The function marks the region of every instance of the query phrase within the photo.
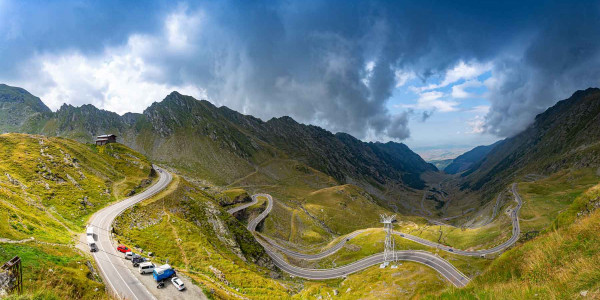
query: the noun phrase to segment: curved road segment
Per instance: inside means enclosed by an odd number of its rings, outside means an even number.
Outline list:
[[[138,194],[109,206],[95,213],[91,218],[89,224],[97,228],[96,232],[97,236],[97,244],[99,251],[93,253],[93,256],[107,284],[114,293],[121,299],[130,299],[134,300],[151,299],[156,299],[125,265],[122,257],[122,253],[117,252],[111,241],[112,224],[115,218],[128,208],[139,202],[149,198],[164,189],[171,182],[172,178],[171,174],[155,166],[152,167],[157,170],[160,177],[156,183],[144,191]]]
[[[517,203],[517,206],[510,213],[511,220],[513,229],[511,238],[498,246],[488,249],[472,251],[462,250],[453,248],[408,234],[396,231],[393,233],[399,235],[402,237],[421,244],[432,247],[451,253],[467,256],[480,256],[500,252],[516,243],[520,234],[520,226],[518,216],[518,214],[522,205],[522,200],[517,190],[517,184],[513,182],[511,189]]]
[[[297,267],[290,264],[280,255],[273,248],[280,250],[287,254],[294,253],[295,258],[299,253],[292,252],[282,247],[278,246],[260,238],[255,230],[257,226],[270,212],[273,206],[273,201],[271,196],[267,194],[258,194],[253,196],[253,203],[257,203],[257,198],[262,196],[267,198],[268,202],[267,208],[258,216],[250,221],[247,226],[248,230],[256,234],[256,239],[265,249],[267,253],[278,267],[284,271],[294,276],[315,280],[322,280],[343,277],[375,265],[380,264],[384,261],[383,253],[379,253],[340,267],[328,269],[309,269]],[[470,280],[469,278],[444,259],[429,252],[417,250],[403,250],[396,252],[398,260],[412,261],[426,265],[437,271],[443,276],[457,287],[464,287]],[[337,245],[330,249],[325,256],[333,253],[344,245],[338,247]],[[303,254],[299,254],[301,259]],[[346,238],[343,243],[348,239]]]
[[[457,249],[402,232],[394,231],[393,233],[401,237],[417,243],[442,250],[451,253],[466,256],[481,256],[499,252],[513,245],[519,239],[520,229],[518,218],[519,211],[522,205],[522,201],[517,191],[517,183],[512,183],[512,192],[517,203],[516,208],[511,211],[511,217],[513,229],[511,238],[498,246],[489,249],[470,251]],[[293,251],[286,248],[278,244],[273,240],[263,235],[260,236],[272,245],[271,246],[291,257],[299,259],[312,260],[319,260],[336,252],[344,246],[346,242],[362,233],[365,230],[358,230],[346,235],[340,242],[318,254],[306,254]],[[254,201],[250,204],[245,206],[244,208],[257,203],[257,198],[253,196]],[[261,196],[269,198],[272,202],[269,195],[263,194],[254,196]],[[242,209],[241,206],[235,208],[237,212]],[[254,231],[255,227],[249,230]]]

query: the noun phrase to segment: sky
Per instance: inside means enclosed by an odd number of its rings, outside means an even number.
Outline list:
[[[54,111],[64,103],[77,106],[88,104],[119,113],[142,111],[174,90],[268,120],[273,117],[290,116],[302,123],[318,125],[333,132],[346,132],[366,141],[398,141],[418,150],[468,148],[515,135],[532,123],[536,115],[580,89],[600,86],[600,1],[293,1],[47,1],[22,1],[0,0],[0,83],[22,87],[39,97]]]

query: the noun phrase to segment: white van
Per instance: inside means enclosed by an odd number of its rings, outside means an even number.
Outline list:
[[[90,225],[89,224],[86,231],[86,235],[89,237],[90,236],[95,239],[95,230],[94,226]]]
[[[152,273],[155,268],[155,265],[151,262],[144,262],[139,265],[139,270],[140,274]]]
[[[94,252],[98,251],[98,248],[94,239],[92,236],[87,236],[87,241],[90,248],[90,252]]]

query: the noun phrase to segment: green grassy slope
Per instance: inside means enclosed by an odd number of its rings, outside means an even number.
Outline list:
[[[269,257],[240,222],[219,207],[215,198],[177,176],[168,190],[131,208],[117,219],[115,227],[119,239],[129,246],[142,248],[145,252],[150,251],[155,253],[154,261],[168,261],[178,270],[184,272],[196,281],[205,291],[207,295],[228,299],[235,295],[254,298],[285,298],[288,294],[288,288],[269,277],[270,273],[276,275]]]
[[[95,281],[85,263],[90,260],[74,249],[73,235],[84,231],[84,225],[91,214],[106,205],[150,184],[151,165],[145,157],[119,144],[115,144],[99,147],[81,144],[71,140],[19,134],[2,134],[0,138],[0,221],[0,260],[4,261],[15,255],[23,256],[25,288],[28,295],[43,291],[61,298],[89,298],[104,297],[103,285]],[[27,240],[19,244],[9,244],[5,242]],[[48,276],[49,271],[57,276]]]
[[[551,227],[543,232],[540,236],[505,253],[493,262],[489,268],[482,276],[478,277],[466,288],[462,290],[452,289],[434,298],[451,299],[530,299],[534,298],[545,299],[570,299],[583,298],[582,294],[591,299],[600,297],[600,269],[597,267],[600,263],[600,209],[600,184],[591,188],[581,195],[562,212],[558,216]]]
[[[38,98],[32,95],[24,89],[12,87],[2,84],[0,84],[0,133],[19,131],[26,129],[25,127],[33,129],[29,124],[30,123],[40,119],[44,119],[51,114],[51,110]]]
[[[378,223],[380,213],[391,213],[379,204],[378,199],[365,192],[362,188],[352,185],[338,185],[334,179],[316,170],[294,160],[274,159],[259,166],[255,172],[235,182],[233,186],[243,188],[251,192],[269,193],[276,199],[272,212],[266,220],[262,228],[263,232],[285,243],[291,247],[299,247],[306,251],[317,251],[321,247],[325,246],[337,236],[346,234],[358,229],[371,227]]]

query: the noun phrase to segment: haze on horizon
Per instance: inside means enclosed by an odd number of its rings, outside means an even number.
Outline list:
[[[411,1],[262,1],[243,2],[225,1],[148,1],[123,3],[116,1],[68,1],[32,2],[0,0],[0,83],[22,87],[39,97],[54,111],[64,103],[75,105],[89,104],[118,113],[139,112],[174,90],[265,119],[289,115],[300,122],[318,125],[334,132],[347,132],[363,140],[378,141],[401,141],[416,149],[456,149],[485,144],[513,135],[528,126],[537,114],[579,89],[600,86],[600,3],[596,1],[532,1],[526,6],[519,1],[457,1],[418,3]]]

